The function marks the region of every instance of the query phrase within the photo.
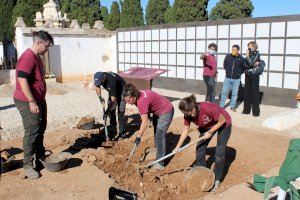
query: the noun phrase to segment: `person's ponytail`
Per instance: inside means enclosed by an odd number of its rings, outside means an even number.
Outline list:
[[[125,92],[123,96],[125,97],[129,96],[130,97],[135,97],[139,98],[140,96],[140,91],[136,89],[136,87],[132,84],[127,84],[125,87]]]
[[[196,97],[194,95],[190,95],[192,96],[186,97],[180,100],[179,104],[179,108],[181,111],[182,112],[187,112],[192,111],[192,109],[197,107]]]

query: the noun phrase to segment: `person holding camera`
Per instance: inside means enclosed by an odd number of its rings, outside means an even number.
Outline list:
[[[95,89],[100,101],[103,106],[105,105],[105,101],[103,97],[102,96],[100,86],[101,88],[101,86],[107,90],[109,94],[108,103],[107,109],[105,110],[103,118],[106,120],[108,115],[110,118],[110,125],[116,127],[117,123],[116,118],[116,107],[118,107],[118,115],[119,135],[119,139],[123,139],[126,138],[125,131],[125,106],[126,106],[125,102],[122,98],[122,94],[123,94],[126,83],[118,74],[111,72],[96,72],[94,75],[94,81]]]
[[[174,114],[174,110],[173,106],[169,100],[155,92],[150,90],[137,90],[135,86],[131,84],[127,84],[125,88],[125,92],[123,96],[126,103],[137,106],[142,122],[134,143],[138,146],[141,140],[141,138],[146,130],[148,123],[148,115],[153,112],[153,123],[154,129],[155,145],[157,149],[156,154],[156,159],[159,159],[165,156],[166,152],[166,137],[167,131],[171,123]],[[152,168],[155,169],[159,169],[159,170],[164,168],[164,162],[153,164]]]
[[[248,49],[247,50],[246,61],[249,68],[245,74],[245,83],[244,104],[244,108],[242,113],[245,114],[250,114],[252,108],[252,115],[256,117],[260,116],[259,97],[259,77],[262,72],[259,72],[261,63],[260,54],[258,50],[258,46],[256,42],[252,41],[247,44]]]
[[[203,60],[204,71],[203,69],[203,79],[206,85],[207,89],[207,91],[205,101],[211,102],[215,102],[215,88],[217,76],[217,62],[215,54],[217,50],[217,45],[214,43],[212,43],[208,45],[208,50],[207,52],[202,54],[199,58]]]

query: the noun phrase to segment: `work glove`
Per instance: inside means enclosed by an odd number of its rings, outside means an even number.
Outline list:
[[[140,137],[136,137],[135,141],[134,142],[138,147],[139,143],[140,145],[141,139]]]
[[[99,96],[100,103],[103,105],[105,104],[105,100],[106,99],[102,98],[102,96]]]

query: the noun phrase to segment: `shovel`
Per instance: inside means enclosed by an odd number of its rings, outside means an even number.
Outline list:
[[[202,139],[205,137],[203,136],[194,141],[180,148],[177,152],[173,152],[157,160],[151,162],[144,166],[145,170],[146,169],[153,165],[166,159],[178,153],[191,146],[197,143],[202,140],[203,140],[202,142],[206,140]]]
[[[106,148],[111,148],[113,145],[113,143],[109,141],[108,133],[107,124],[107,117],[103,118],[104,122],[104,126],[105,132],[106,142],[102,143],[102,146]],[[102,103],[103,107],[103,113],[105,113],[105,105],[103,104]]]
[[[129,163],[134,153],[137,146],[137,144],[135,143],[132,149],[129,157],[128,158],[126,164],[126,168]]]

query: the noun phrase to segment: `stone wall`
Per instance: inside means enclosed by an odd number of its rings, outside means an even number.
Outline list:
[[[49,32],[54,37],[54,46],[50,47],[49,52],[49,62],[50,72],[56,76],[58,82],[83,81],[90,81],[96,71],[117,71],[116,60],[116,39],[115,32],[112,32],[105,29],[91,29],[69,28],[34,28],[16,27],[16,48],[19,56],[28,48],[30,48],[32,44],[32,31],[44,30]]]

